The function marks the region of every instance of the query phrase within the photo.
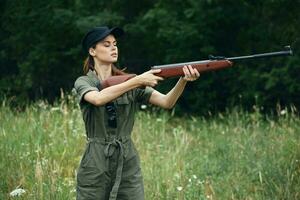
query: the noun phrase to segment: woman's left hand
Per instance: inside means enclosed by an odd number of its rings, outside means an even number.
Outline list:
[[[185,75],[183,78],[184,80],[189,81],[193,81],[197,80],[200,76],[200,73],[196,70],[198,69],[193,68],[191,65],[187,65],[183,67],[183,71]]]

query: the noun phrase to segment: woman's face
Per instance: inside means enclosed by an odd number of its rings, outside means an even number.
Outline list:
[[[96,44],[96,46],[93,50],[93,48],[90,49],[90,54],[99,61],[104,64],[110,64],[116,62],[118,58],[118,52],[117,43],[115,37],[112,35],[108,35],[108,36]]]

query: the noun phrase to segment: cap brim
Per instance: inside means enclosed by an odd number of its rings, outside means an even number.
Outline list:
[[[117,38],[123,35],[124,33],[123,29],[122,29],[118,27],[113,27],[115,28],[112,28],[106,31],[106,32],[101,35],[102,36],[98,38],[95,43],[98,42],[106,37],[111,34]]]
[[[113,27],[115,28],[110,29],[110,34],[114,35],[115,37],[119,37],[123,35],[124,35],[124,30],[118,27]]]
[[[115,37],[117,38],[123,35],[124,35],[124,30],[118,27],[113,27],[115,28],[112,28],[108,30],[104,33],[100,36],[102,37],[97,38],[94,43],[94,44],[102,40],[106,37],[111,34]]]

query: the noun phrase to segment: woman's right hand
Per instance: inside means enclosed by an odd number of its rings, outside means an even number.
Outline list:
[[[155,74],[160,72],[162,70],[160,69],[156,69],[154,70],[152,69],[148,71],[135,77],[135,78],[138,82],[140,85],[153,87],[157,85],[158,84],[158,80],[159,81],[165,80],[163,78],[155,75]]]

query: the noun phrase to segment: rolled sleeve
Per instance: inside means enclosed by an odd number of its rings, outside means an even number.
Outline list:
[[[75,81],[74,86],[75,90],[77,94],[77,96],[79,103],[82,103],[84,99],[83,98],[86,93],[90,91],[99,91],[99,86],[92,81],[86,76],[81,76],[83,77],[80,77]]]
[[[145,89],[138,88],[136,91],[136,98],[137,102],[144,103],[146,103],[144,104],[148,103],[152,93],[155,90],[152,88],[147,86]]]

